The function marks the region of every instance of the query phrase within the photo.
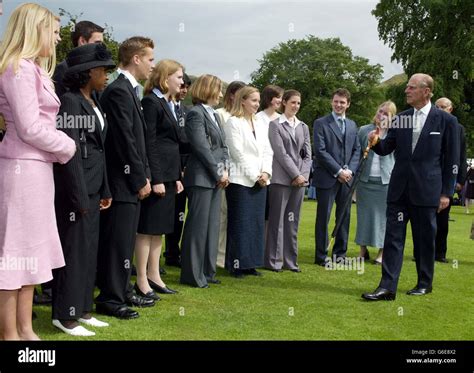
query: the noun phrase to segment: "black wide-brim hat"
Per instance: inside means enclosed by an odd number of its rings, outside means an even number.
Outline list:
[[[68,67],[67,73],[73,73],[86,71],[98,67],[114,68],[116,65],[112,58],[111,54],[103,43],[95,43],[93,44],[86,44],[75,48],[68,53],[66,60]]]

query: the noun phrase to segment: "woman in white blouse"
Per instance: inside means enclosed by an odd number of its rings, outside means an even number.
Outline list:
[[[231,115],[225,126],[226,137],[230,155],[230,163],[229,186],[226,190],[226,195],[228,207],[228,219],[226,261],[226,267],[234,276],[239,278],[245,275],[262,275],[255,269],[263,265],[264,246],[265,206],[267,188],[271,175],[273,154],[268,137],[268,127],[254,116],[260,104],[260,93],[255,87],[245,86],[237,92],[232,110]]]
[[[266,124],[268,128],[270,122],[276,119],[280,116],[279,109],[280,111],[282,101],[282,97],[284,92],[283,88],[275,85],[267,85],[263,90],[261,100],[262,98],[261,106],[262,110],[256,114],[257,118],[262,120]]]

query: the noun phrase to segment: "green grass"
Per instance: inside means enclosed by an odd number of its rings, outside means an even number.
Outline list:
[[[299,274],[287,271],[280,273],[265,271],[263,277],[232,278],[223,270],[219,270],[218,276],[222,281],[222,285],[214,285],[207,289],[197,289],[179,285],[179,269],[169,268],[164,279],[169,286],[178,290],[180,294],[165,296],[154,308],[138,309],[140,315],[139,319],[125,321],[103,316],[99,318],[110,323],[108,328],[95,328],[96,336],[91,338],[70,337],[52,326],[50,308],[44,306],[35,308],[39,318],[34,322],[35,329],[42,339],[47,340],[307,340],[472,340],[474,335],[473,298],[474,241],[468,239],[473,215],[465,215],[461,207],[453,206],[451,213],[450,232],[448,242],[448,258],[456,262],[449,264],[436,263],[433,293],[423,297],[411,297],[404,294],[416,284],[416,271],[412,256],[411,233],[408,231],[404,262],[396,301],[368,303],[361,299],[361,293],[375,289],[379,281],[381,272],[380,266],[367,263],[363,275],[353,271],[328,271],[314,264],[314,240],[315,202],[305,200],[299,234],[299,263],[302,270]],[[359,250],[354,241],[356,222],[356,209],[353,205],[348,256],[356,256]],[[375,256],[375,248],[370,253]],[[334,226],[331,220],[330,229]]]

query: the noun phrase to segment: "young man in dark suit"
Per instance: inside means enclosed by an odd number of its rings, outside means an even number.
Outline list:
[[[100,101],[108,119],[109,127],[105,143],[109,185],[113,200],[112,207],[105,213],[101,226],[101,243],[99,253],[98,282],[100,293],[96,300],[97,312],[125,319],[138,318],[138,313],[126,306],[148,307],[154,305],[154,301],[134,294],[130,283],[131,269],[141,201],[151,193],[150,174],[145,145],[145,137],[146,125],[137,92],[138,80],[147,79],[153,68],[153,52],[154,44],[152,40],[144,37],[133,37],[124,41],[119,48],[119,61],[123,67],[118,78],[105,89]]]
[[[380,141],[378,129],[370,132],[368,136],[369,143],[375,144],[372,149],[378,154],[383,156],[395,151],[395,163],[390,180],[387,198],[387,226],[384,243],[384,257],[382,265],[382,278],[375,292],[362,294],[363,299],[374,301],[395,299],[398,282],[403,260],[407,222],[411,222],[414,250],[418,279],[416,286],[407,292],[408,295],[420,296],[431,292],[434,272],[436,224],[436,213],[448,207],[453,191],[459,167],[459,127],[455,117],[435,107],[430,101],[434,87],[434,82],[431,76],[424,74],[414,74],[408,82],[405,90],[407,102],[412,108],[395,117],[385,139]]]
[[[350,186],[352,178],[357,171],[360,154],[360,146],[357,135],[357,124],[346,116],[346,112],[350,105],[351,97],[348,90],[341,88],[334,92],[332,100],[332,113],[316,120],[313,125],[314,137],[314,161],[313,184],[316,188],[317,202],[317,211],[315,231],[316,251],[315,264],[323,266],[331,259],[327,257],[328,235],[328,225],[334,201],[336,205],[336,222],[343,218],[343,222],[337,234],[332,254],[334,259],[345,258],[347,249],[350,219],[350,206],[343,212],[344,202],[349,198]]]

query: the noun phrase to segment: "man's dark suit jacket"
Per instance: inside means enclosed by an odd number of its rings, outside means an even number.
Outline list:
[[[76,142],[78,150],[70,161],[64,165],[54,164],[54,170],[56,194],[60,201],[72,207],[75,211],[89,209],[89,196],[100,192],[100,199],[111,198],[107,177],[104,144],[108,126],[104,117],[104,127],[102,131],[99,119],[90,104],[80,92],[68,92],[62,96],[59,117],[64,120],[65,115],[69,118],[75,118],[75,125],[90,123],[94,125],[90,128],[59,128]],[[96,106],[102,111],[99,102],[95,102]],[[63,122],[64,127],[69,124]]]
[[[345,120],[346,125],[345,136],[345,140],[343,145],[343,137],[342,133],[334,119],[333,115],[331,114],[316,120],[313,125],[314,139],[314,154],[315,158],[313,176],[313,185],[318,188],[327,189],[332,188],[338,179],[334,176],[345,164],[355,174],[357,170],[360,156],[360,144],[357,136],[358,130],[355,122],[346,117]]]
[[[413,131],[411,128],[390,128],[385,139],[382,140],[372,148],[378,155],[386,155],[395,150],[395,163],[390,180],[387,198],[387,202],[392,203],[400,200],[406,188],[408,188],[408,193],[411,203],[416,206],[435,207],[439,205],[441,195],[452,196],[459,166],[459,130],[456,118],[432,105],[415,148],[412,155],[412,135]],[[411,122],[399,118],[413,117],[414,109],[412,108],[399,114],[392,123],[392,127],[397,123]]]
[[[102,95],[100,101],[107,116],[109,127],[105,144],[107,151],[106,155],[109,184],[114,201],[122,202],[137,203],[139,190],[145,186],[150,174],[146,152],[145,139],[146,123],[141,108],[141,104],[130,82],[124,75],[120,74],[118,78],[108,86]]]

